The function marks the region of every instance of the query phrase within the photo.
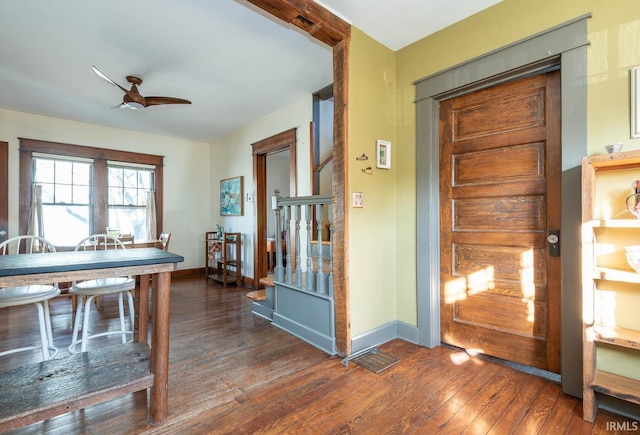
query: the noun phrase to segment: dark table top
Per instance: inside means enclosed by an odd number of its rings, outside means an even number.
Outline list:
[[[179,255],[156,248],[139,248],[135,249],[65,252],[11,255],[0,255],[0,277],[37,274],[55,272],[65,272],[122,267],[137,266],[157,264],[176,263],[184,261],[184,257]]]

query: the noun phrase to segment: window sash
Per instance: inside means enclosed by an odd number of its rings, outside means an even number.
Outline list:
[[[83,205],[88,207],[91,203],[92,177],[92,162],[85,159],[78,161],[78,159],[71,159],[34,156],[33,161],[34,180],[33,183],[41,185],[43,189],[43,205]]]

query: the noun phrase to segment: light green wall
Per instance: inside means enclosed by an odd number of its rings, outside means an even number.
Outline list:
[[[396,178],[407,167],[396,162],[402,144],[396,142],[396,119],[395,54],[357,29],[352,29],[349,94],[349,150],[345,158],[349,165],[348,200],[347,208],[349,231],[349,264],[347,274],[349,281],[352,337],[396,319],[396,279],[397,273],[396,250],[397,243],[395,235],[397,230],[398,214],[405,216],[405,208],[399,208],[397,199]],[[379,139],[391,142],[391,169],[376,169],[376,142]],[[364,208],[351,208],[352,192],[364,193]],[[364,153],[369,157],[365,162],[355,160]],[[372,166],[372,175],[365,174],[361,170]],[[406,216],[411,220],[410,211]]]
[[[636,0],[618,0],[614,2],[599,0],[504,0],[490,8],[393,53],[355,29],[351,46],[350,91],[349,192],[365,191],[365,209],[350,209],[350,274],[352,328],[354,335],[384,324],[393,318],[412,325],[417,325],[415,250],[416,230],[416,185],[415,162],[416,154],[415,81],[459,64],[586,14],[593,14],[589,20],[588,77],[588,154],[602,153],[605,144],[619,142],[624,143],[624,150],[640,149],[640,140],[630,138],[629,91],[629,69],[640,64],[640,9]],[[361,162],[356,162],[354,157],[365,151],[372,152],[377,133],[394,136],[393,167],[391,171],[376,170],[371,178],[360,174]],[[382,113],[371,105],[393,104],[393,91],[385,93],[382,76],[383,68],[394,68],[396,78],[395,101],[395,118]],[[385,256],[380,253],[382,242],[374,235],[380,232],[385,235]]]
[[[630,91],[629,69],[640,65],[640,4],[633,0],[612,2],[592,1],[593,18],[589,21],[589,37],[590,43],[588,63],[588,96],[589,154],[604,154],[604,146],[609,143],[623,143],[623,150],[640,149],[640,139],[630,139],[630,117],[629,113]]]

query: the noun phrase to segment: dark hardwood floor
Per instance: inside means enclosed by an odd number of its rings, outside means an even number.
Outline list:
[[[252,314],[246,288],[231,286],[225,289],[200,277],[172,281],[169,401],[169,417],[165,427],[152,427],[147,424],[147,394],[142,392],[67,414],[11,432],[17,434],[277,434],[387,434],[476,433],[506,434],[513,433],[560,434],[616,433],[614,429],[637,428],[638,422],[601,410],[594,426],[582,420],[581,400],[563,394],[557,382],[517,370],[495,359],[469,355],[460,349],[444,346],[429,350],[397,339],[379,348],[401,359],[400,363],[377,375],[351,362],[346,368],[336,356],[329,356]],[[37,338],[34,307],[1,309],[0,337],[4,346],[28,337]],[[63,357],[70,341],[71,323],[70,301],[64,297],[52,301],[52,317],[56,344]],[[94,318],[102,327],[114,323],[117,316],[115,301],[105,300],[103,312]],[[36,352],[0,358],[0,368],[37,360]]]

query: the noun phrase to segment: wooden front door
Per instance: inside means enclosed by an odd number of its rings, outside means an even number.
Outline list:
[[[556,373],[560,371],[560,280],[560,258],[548,241],[549,232],[560,229],[561,146],[560,141],[560,74],[556,71],[518,80],[450,99],[440,104],[441,298],[441,338],[443,342]]]

